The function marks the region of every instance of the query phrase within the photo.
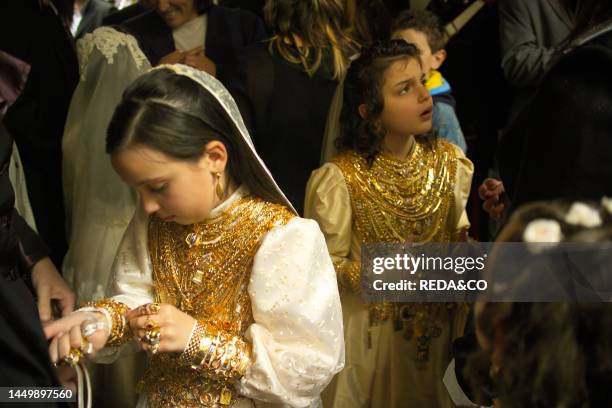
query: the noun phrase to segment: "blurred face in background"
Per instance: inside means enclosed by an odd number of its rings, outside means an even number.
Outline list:
[[[197,8],[194,0],[146,0],[145,3],[153,3],[157,12],[171,29],[175,29],[181,26],[187,22],[198,16]]]

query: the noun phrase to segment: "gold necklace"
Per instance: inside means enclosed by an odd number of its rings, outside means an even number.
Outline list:
[[[172,304],[198,320],[205,320],[213,329],[222,330],[231,335],[243,336],[246,329],[253,321],[250,300],[247,289],[254,257],[265,234],[276,226],[286,224],[294,215],[282,205],[272,204],[251,196],[246,196],[233,203],[219,216],[205,222],[187,226],[165,222],[155,217],[150,218],[148,242],[152,265],[156,301]],[[223,380],[213,380],[179,362],[179,355],[161,353],[152,357],[141,385],[148,394],[151,406],[200,406],[212,408],[228,407],[222,403],[223,395],[234,386]]]
[[[450,240],[450,232],[447,224],[450,212],[454,205],[454,188],[456,169],[456,156],[451,144],[437,142],[431,148],[420,141],[416,141],[411,153],[406,161],[394,159],[384,155],[378,155],[370,168],[364,157],[352,151],[337,157],[334,162],[341,169],[350,195],[357,228],[365,243],[393,242],[446,242]]]

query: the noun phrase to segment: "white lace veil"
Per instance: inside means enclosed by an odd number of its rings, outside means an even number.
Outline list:
[[[272,175],[263,161],[256,151],[253,143],[244,123],[238,108],[232,96],[222,84],[215,78],[204,72],[185,65],[177,64],[173,65],[160,65],[153,69],[168,69],[179,75],[187,77],[191,79],[206,89],[209,93],[215,97],[232,121],[238,137],[248,148],[249,156],[247,160],[253,160],[265,176],[266,191],[272,196],[278,197],[278,201],[284,203],[291,210],[297,214],[293,206],[282,191],[274,179]]]
[[[101,27],[77,42],[80,71],[80,81],[74,93],[69,110],[62,143],[63,153],[63,179],[69,248],[63,266],[64,275],[76,291],[79,302],[103,295],[117,247],[135,209],[136,195],[120,178],[113,169],[108,155],[105,151],[106,130],[116,106],[120,102],[123,91],[134,79],[150,69],[148,61],[132,36],[117,31],[109,27]]]

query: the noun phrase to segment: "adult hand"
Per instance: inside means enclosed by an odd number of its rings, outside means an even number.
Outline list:
[[[502,181],[487,177],[479,187],[478,191],[480,199],[483,200],[483,208],[493,219],[500,220],[504,218],[510,205],[510,201],[505,191]]]
[[[50,259],[46,256],[35,264],[31,271],[32,282],[38,298],[38,305],[40,320],[44,323],[52,320],[52,300],[57,300],[59,303],[61,315],[66,316],[74,310],[75,300],[75,295],[66,282],[59,273]]]
[[[167,55],[166,55],[160,59],[160,64],[169,64],[171,65],[179,63],[184,63],[185,57],[185,53],[177,50]]]
[[[105,346],[110,334],[110,330],[104,314],[97,312],[75,312],[61,319],[51,322],[44,327],[44,332],[47,339],[51,339],[49,346],[50,357],[53,363],[61,362],[70,353],[71,349],[78,349],[85,354],[92,357]],[[88,341],[93,346],[90,350],[86,350]]]
[[[169,304],[160,304],[158,312],[147,314],[147,305],[144,305],[130,311],[127,316],[132,332],[140,341],[141,348],[148,351],[152,350],[152,346],[143,340],[147,331],[147,327],[155,326],[159,327],[159,343],[157,351],[162,352],[171,352],[178,353],[183,352],[189,340],[190,335],[196,320],[192,317]]]
[[[209,74],[216,77],[216,64],[210,59],[205,55],[202,47],[199,47],[185,54],[184,64],[208,73]]]

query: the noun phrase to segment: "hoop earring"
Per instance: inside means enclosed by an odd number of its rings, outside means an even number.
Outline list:
[[[219,171],[216,175],[217,179],[216,194],[220,200],[223,200],[225,194],[223,186],[221,180],[221,174]]]

